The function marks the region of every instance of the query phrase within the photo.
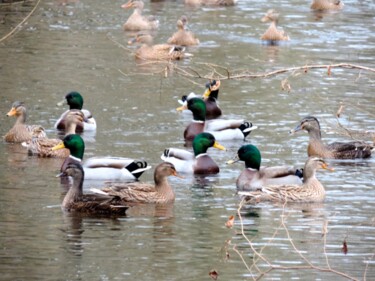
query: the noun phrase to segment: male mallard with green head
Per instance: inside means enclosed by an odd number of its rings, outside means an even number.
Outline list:
[[[213,160],[207,153],[207,150],[211,147],[221,150],[225,150],[225,148],[217,142],[212,134],[204,132],[196,135],[193,141],[192,145],[194,153],[182,149],[174,148],[170,148],[166,149],[161,157],[161,159],[167,162],[171,163],[175,166],[176,170],[182,173],[205,174],[217,174],[220,170],[217,164]]]
[[[260,189],[264,186],[271,185],[276,185],[293,184],[302,185],[302,172],[299,170],[291,166],[261,166],[261,154],[259,150],[256,146],[249,144],[240,147],[235,158],[227,162],[229,165],[239,161],[244,161],[246,169],[242,171],[237,179],[236,183],[238,190],[247,190],[251,191]]]
[[[324,144],[321,138],[321,130],[319,122],[317,118],[312,116],[307,116],[301,120],[299,124],[293,129],[289,132],[292,134],[303,130],[307,132],[309,136],[309,142],[308,146],[307,151],[308,156],[316,156],[324,158],[341,159],[345,159],[366,158],[370,157],[373,149],[375,149],[373,145],[358,141],[348,142],[336,142],[328,144]]]

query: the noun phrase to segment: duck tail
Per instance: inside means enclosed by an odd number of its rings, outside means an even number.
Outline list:
[[[258,128],[257,126],[252,126],[254,125],[250,122],[244,122],[244,123],[240,125],[239,129],[241,130],[244,135],[245,139],[251,132],[252,131]]]
[[[126,166],[125,168],[137,179],[146,171],[152,168],[151,167],[151,166],[146,163],[148,162],[144,161],[133,161],[133,162]]]

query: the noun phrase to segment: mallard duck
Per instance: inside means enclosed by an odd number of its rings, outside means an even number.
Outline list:
[[[220,82],[219,80],[213,80],[207,83],[206,84],[206,90],[203,95],[202,97],[205,102],[206,106],[206,120],[216,119],[220,117],[222,115],[222,111],[219,106],[218,103],[218,96],[219,92]],[[187,101],[192,98],[197,97],[199,96],[194,93],[190,93],[189,95],[184,95],[179,102],[182,106],[186,103],[187,106]],[[190,112],[187,108],[185,112]]]
[[[82,164],[85,172],[85,179],[98,180],[113,180],[126,181],[138,179],[143,173],[145,171],[151,168],[145,161],[136,160],[128,158],[118,157],[93,157],[88,159]],[[85,144],[81,136],[74,134],[66,135],[61,143],[51,149],[56,150],[63,148],[68,148],[70,152],[70,156],[66,158],[62,166],[61,170],[64,170],[69,163],[81,163],[84,155]]]
[[[320,125],[318,119],[312,116],[308,116],[303,118],[300,122],[295,128],[290,131],[291,134],[304,130],[308,132],[309,136],[309,142],[308,146],[307,151],[308,156],[318,156],[323,158],[344,159],[367,158],[371,156],[372,150],[375,147],[371,144],[367,144],[363,142],[358,141],[348,142],[337,142],[331,143],[327,145],[322,142]]]
[[[257,190],[264,186],[271,185],[296,184],[301,185],[302,181],[302,171],[290,166],[269,166],[271,167],[261,166],[261,154],[259,150],[256,146],[249,144],[240,147],[235,158],[227,162],[227,164],[232,164],[239,161],[244,161],[246,169],[241,173],[237,179],[236,183],[238,190]]]
[[[58,177],[64,177],[69,176],[73,178],[73,184],[67,193],[64,198],[61,206],[64,211],[74,212],[78,212],[95,215],[125,215],[128,207],[121,204],[122,202],[119,197],[115,196],[90,194],[83,194],[84,171],[82,167],[79,163],[69,163]]]
[[[203,174],[217,174],[220,170],[218,166],[207,153],[208,148],[212,147],[216,148],[220,150],[225,150],[225,147],[221,145],[217,142],[212,134],[208,133],[201,133],[196,135],[192,144],[193,149],[194,153],[182,149],[174,148],[169,148],[165,150],[160,159],[173,164],[178,172],[184,173]]]
[[[129,0],[127,3],[122,5],[121,7],[125,9],[127,9],[134,8],[134,12],[132,13],[124,24],[123,29],[127,31],[153,30],[157,29],[159,25],[159,21],[153,16],[150,16],[146,17],[142,15],[143,7],[144,9],[144,2],[140,0]]]
[[[191,54],[185,53],[185,48],[180,46],[173,45],[167,44],[158,44],[154,45],[152,44],[153,40],[152,36],[150,34],[146,34],[140,33],[134,38],[127,43],[132,44],[136,42],[142,45],[136,50],[135,55],[136,59],[146,60],[178,60],[187,57],[191,56]]]
[[[17,118],[15,123],[13,127],[8,131],[4,137],[4,141],[12,143],[21,143],[25,141],[30,141],[33,136],[33,130],[38,127],[39,134],[34,137],[42,138],[46,136],[44,129],[38,125],[27,125],[25,124],[27,116],[26,108],[22,102],[17,101],[12,104],[11,110],[6,114],[8,117],[13,116]]]
[[[238,192],[239,195],[244,196],[247,203],[257,203],[262,201],[285,202],[297,202],[301,203],[314,202],[323,202],[325,198],[325,189],[315,175],[316,170],[321,168],[333,171],[333,169],[328,167],[327,163],[323,159],[316,157],[310,157],[307,161],[304,167],[303,172],[304,183],[301,185],[275,185],[263,186],[260,190],[247,192],[243,191]]]
[[[187,103],[176,109],[180,111],[187,109],[191,110],[193,114],[193,120],[186,128],[184,132],[184,139],[189,142],[194,140],[194,138],[196,135],[205,131],[210,133],[214,136],[216,140],[221,141],[237,139],[245,139],[249,135],[251,131],[257,128],[256,126],[252,126],[252,124],[243,120],[226,120],[218,119],[210,120],[206,121],[206,107],[205,103],[202,99],[198,98],[190,98]]]
[[[65,158],[69,157],[70,153],[69,149],[66,148],[58,150],[52,150],[52,148],[60,143],[62,139],[53,139],[46,137],[42,138],[38,137],[40,134],[41,127],[36,126],[33,130],[33,136],[32,140],[22,143],[22,145],[28,149],[29,155],[36,155],[40,157],[44,157]],[[70,110],[65,118],[66,130],[66,135],[71,134],[76,134],[76,128],[79,123],[83,122],[84,118],[84,114],[79,110]]]
[[[262,22],[266,22],[270,21],[271,23],[269,27],[266,31],[261,37],[261,40],[264,40],[270,42],[271,44],[275,43],[279,41],[285,41],[290,40],[289,36],[282,30],[277,29],[277,23],[279,18],[279,14],[274,10],[270,9],[261,20]]]
[[[334,10],[338,10],[343,8],[344,4],[342,1],[338,0],[313,0],[310,7],[311,9],[319,11]]]
[[[237,2],[237,0],[185,0],[185,4],[193,6],[203,5],[212,6],[232,6],[236,4]]]
[[[139,182],[118,184],[114,183],[106,187],[100,191],[92,188],[92,191],[118,197],[123,201],[123,204],[138,204],[142,203],[155,204],[166,204],[174,202],[175,198],[175,194],[173,190],[168,181],[168,176],[173,176],[180,177],[177,173],[175,167],[170,163],[165,162],[156,166],[154,173],[154,180],[155,184],[152,184]]]
[[[66,128],[66,117],[69,111],[72,110],[79,110],[83,112],[85,117],[84,122],[79,123],[76,128],[77,132],[87,131],[91,131],[96,130],[97,125],[95,120],[92,115],[88,110],[82,108],[83,106],[84,101],[82,95],[79,93],[74,91],[69,93],[65,96],[65,97],[64,101],[57,104],[63,104],[63,103],[66,99],[66,101],[69,106],[69,110],[65,111],[56,122],[54,126],[55,128],[56,129],[61,130],[65,130]]]
[[[187,18],[186,16],[181,16],[181,18],[177,21],[177,25],[178,31],[173,34],[168,40],[168,44],[178,45],[183,46],[189,46],[198,45],[199,41],[191,31],[186,30]]]

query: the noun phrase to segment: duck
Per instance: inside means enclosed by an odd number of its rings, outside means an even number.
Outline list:
[[[205,86],[207,88],[206,89],[202,97],[205,102],[206,106],[206,120],[209,120],[216,119],[222,116],[222,111],[218,104],[218,96],[219,92],[220,82],[219,80],[214,80],[207,82]],[[178,101],[181,105],[185,105],[183,104],[188,102],[186,101],[188,100],[195,97],[200,97],[193,92],[188,95],[186,95],[182,96],[181,100]],[[187,108],[185,111],[187,111],[188,112]]]
[[[159,21],[153,16],[150,16],[146,17],[142,15],[142,13],[144,6],[144,2],[140,0],[129,0],[127,3],[122,5],[121,7],[125,9],[135,8],[134,9],[134,10],[125,23],[124,22],[123,29],[126,31],[135,31],[150,30],[154,30],[158,29],[159,25]]]
[[[237,2],[237,0],[185,0],[185,4],[193,6],[205,5],[210,6],[232,6],[236,4]]]
[[[343,8],[344,7],[344,3],[342,1],[338,0],[313,0],[310,6],[311,9],[313,10],[320,11],[335,10],[339,10]]]
[[[69,149],[66,148],[58,150],[52,150],[52,148],[60,143],[61,139],[48,138],[47,136],[42,138],[37,136],[40,136],[40,132],[43,128],[39,126],[35,126],[33,130],[33,138],[29,141],[22,143],[22,146],[26,147],[29,155],[35,155],[39,157],[65,158],[69,157],[70,153]],[[70,110],[66,116],[66,135],[76,133],[76,128],[79,123],[83,122],[84,118],[84,114],[79,110]]]
[[[150,169],[152,167],[144,161],[121,157],[93,157],[86,159],[82,165],[82,160],[84,155],[85,144],[81,136],[77,134],[69,134],[57,145],[52,148],[52,150],[56,150],[64,148],[68,148],[71,154],[64,161],[60,170],[64,170],[69,163],[81,163],[85,172],[85,180],[107,180],[130,181],[137,180],[145,171]]]
[[[187,104],[182,105],[181,107],[177,108],[178,111],[182,111],[187,109],[191,110],[193,114],[193,118],[192,122],[188,125],[184,131],[184,138],[186,142],[192,142],[197,134],[201,133],[205,131],[210,133],[214,136],[217,141],[225,141],[237,139],[241,139],[244,140],[250,133],[252,131],[257,128],[250,123],[243,120],[226,120],[222,119],[206,120],[206,106],[204,101],[200,98],[192,98],[187,101]]]
[[[177,22],[177,27],[178,31],[176,32],[167,40],[168,44],[184,46],[191,46],[198,45],[200,42],[191,31],[187,30],[186,31],[187,17],[183,15],[180,18]]]
[[[225,150],[224,146],[217,142],[212,134],[206,132],[196,135],[193,141],[192,145],[194,153],[183,149],[173,148],[169,148],[165,150],[161,157],[162,160],[173,164],[178,172],[182,173],[186,173],[200,175],[214,174],[218,174],[220,170],[218,166],[211,157],[207,154],[207,150],[211,147],[221,150]]]
[[[179,60],[188,57],[193,56],[190,54],[185,52],[185,47],[167,44],[159,44],[153,45],[153,37],[149,34],[139,33],[132,39],[128,41],[129,46],[134,43],[139,43],[142,45],[135,51],[135,58],[142,60]]]
[[[177,172],[173,164],[168,162],[164,162],[157,165],[154,172],[154,184],[141,182],[125,183],[112,183],[101,190],[95,189],[90,189],[93,191],[104,195],[115,196],[121,198],[123,204],[133,205],[140,204],[169,204],[175,202],[175,194],[168,181],[168,177],[171,176],[182,177]]]
[[[69,176],[73,178],[73,183],[71,187],[68,191],[63,200],[61,207],[63,211],[70,212],[75,212],[84,213],[90,215],[107,215],[122,216],[126,215],[126,211],[129,207],[123,205],[121,200],[119,197],[115,196],[91,194],[83,194],[84,170],[80,163],[69,163],[64,169],[57,177],[65,177]]]
[[[293,129],[289,132],[292,134],[303,130],[307,132],[309,136],[309,143],[307,148],[307,152],[308,156],[317,156],[322,158],[335,159],[345,159],[368,158],[371,156],[374,145],[359,141],[345,142],[335,142],[328,144],[324,144],[321,137],[321,131],[320,124],[317,118],[313,116],[307,116],[301,120],[299,124]]]
[[[249,204],[267,201],[286,203],[286,202],[305,203],[319,203],[325,201],[325,188],[316,177],[316,169],[324,169],[332,171],[335,169],[329,167],[327,163],[322,158],[316,157],[309,157],[304,166],[303,173],[304,181],[302,185],[293,185],[289,184],[283,185],[270,185],[264,186],[255,191],[239,191],[238,193],[245,201],[245,203]]]
[[[261,41],[262,40],[269,42],[270,44],[274,44],[278,42],[279,41],[286,41],[290,40],[289,36],[282,30],[277,29],[277,24],[279,17],[279,13],[277,13],[274,9],[270,9],[261,20],[262,22],[266,22],[270,21],[271,23],[269,27],[261,37]]]
[[[85,117],[84,122],[79,123],[76,128],[77,132],[90,131],[95,131],[97,127],[96,122],[90,111],[82,108],[84,101],[82,96],[79,92],[73,91],[65,95],[64,101],[58,103],[58,105],[62,105],[66,101],[69,106],[69,110],[65,111],[56,122],[53,127],[58,130],[66,130],[66,117],[70,110],[79,110],[83,112]]]
[[[234,159],[227,161],[227,164],[232,164],[244,160],[246,169],[242,171],[236,181],[237,190],[253,191],[261,189],[263,186],[272,185],[295,184],[300,185],[303,183],[301,178],[303,175],[302,171],[291,166],[284,165],[282,166],[261,166],[261,154],[258,148],[255,145],[247,144],[240,147]]]
[[[11,143],[21,143],[26,141],[30,141],[33,137],[33,133],[34,129],[38,127],[39,133],[34,137],[38,138],[42,138],[46,136],[45,130],[42,126],[38,125],[26,125],[27,113],[26,107],[25,107],[24,103],[19,101],[15,101],[12,105],[11,109],[6,115],[9,117],[14,116],[16,117],[16,121],[14,125],[3,137],[6,142]]]

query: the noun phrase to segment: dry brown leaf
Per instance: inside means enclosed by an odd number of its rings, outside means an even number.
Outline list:
[[[346,239],[343,241],[342,250],[342,252],[346,255],[348,253],[348,249]]]
[[[212,269],[209,273],[209,275],[213,280],[217,280],[218,276],[219,275],[217,271],[213,269],[213,271]]]
[[[340,106],[336,113],[336,117],[339,118],[344,108],[344,105],[340,105]]]
[[[235,219],[233,215],[231,215],[225,224],[226,227],[228,228],[232,228],[234,224],[234,219]]]
[[[327,69],[327,75],[330,76],[331,76],[331,66],[328,66]]]
[[[285,79],[281,81],[281,87],[283,91],[287,91],[289,94],[291,90],[291,86],[287,78],[285,78]]]

